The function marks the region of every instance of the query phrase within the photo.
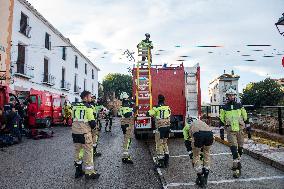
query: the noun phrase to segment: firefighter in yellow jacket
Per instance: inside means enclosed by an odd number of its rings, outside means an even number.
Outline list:
[[[242,104],[236,102],[236,92],[234,89],[230,88],[226,93],[227,98],[228,102],[220,109],[220,122],[221,126],[224,126],[227,133],[227,137],[230,144],[230,148],[233,158],[233,177],[238,178],[240,177],[241,173],[241,164],[240,159],[242,155],[243,151],[244,136],[244,132],[243,130],[245,126],[248,131],[250,130],[250,126],[248,121],[247,114],[246,110],[243,108]]]
[[[154,107],[148,112],[150,116],[154,117],[155,121],[155,125],[156,129],[155,134],[156,149],[157,153],[157,166],[161,168],[167,167],[169,162],[169,151],[167,143],[168,137],[169,139],[170,127],[170,122],[171,110],[169,106],[165,105],[165,98],[162,94],[158,95],[158,105]]]
[[[189,130],[191,141],[192,150],[193,158],[192,163],[195,170],[197,174],[196,184],[201,187],[201,188],[206,187],[210,168],[210,150],[214,140],[213,133],[210,127],[204,122],[200,120],[194,120],[189,126]],[[200,158],[201,153],[203,150],[203,158]]]
[[[94,167],[93,156],[93,152],[92,129],[94,129],[96,125],[96,122],[94,117],[93,110],[89,103],[91,102],[91,93],[87,91],[83,91],[80,96],[81,96],[82,102],[73,104],[72,113],[73,120],[72,131],[72,136],[74,144],[75,150],[75,166],[76,170],[75,174],[75,178],[79,178],[85,174],[85,179],[95,179],[99,178],[100,174],[96,173]],[[83,147],[84,153],[83,160],[80,155],[80,151]],[[84,168],[85,172],[83,172],[82,164],[84,161]]]
[[[129,154],[129,149],[132,141],[134,125],[134,112],[133,105],[129,99],[128,93],[124,92],[120,95],[120,99],[122,99],[122,106],[119,113],[121,116],[121,126],[124,136],[123,145],[123,149],[122,162],[128,164],[133,164],[133,162],[130,155]]]

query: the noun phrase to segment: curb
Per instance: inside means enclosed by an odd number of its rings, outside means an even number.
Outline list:
[[[245,154],[246,154],[262,162],[271,166],[284,172],[284,164],[281,163],[264,156],[262,154],[249,150],[245,148],[243,150]],[[216,141],[227,146],[229,146],[229,142],[221,139],[222,138],[220,138],[216,136],[214,136],[215,140]]]

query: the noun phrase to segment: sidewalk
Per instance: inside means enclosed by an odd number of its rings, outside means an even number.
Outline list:
[[[284,171],[284,147],[282,146],[275,147],[265,144],[263,144],[258,141],[262,140],[258,137],[254,138],[253,136],[253,140],[247,140],[249,139],[245,138],[244,150],[244,153],[249,155],[256,159],[261,161],[278,169],[282,171]],[[229,144],[225,133],[225,140],[221,140],[219,133],[219,128],[215,128],[213,129],[215,140],[217,141],[228,146],[229,146]]]

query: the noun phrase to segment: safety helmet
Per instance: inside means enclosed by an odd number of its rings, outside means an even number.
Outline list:
[[[226,95],[237,95],[237,94],[236,90],[235,90],[231,88],[230,88],[226,91]]]
[[[150,38],[150,34],[148,33],[146,33],[145,36]]]
[[[123,99],[128,99],[129,97],[129,96],[126,92],[122,92],[120,95],[120,99],[122,100]]]
[[[164,102],[165,101],[165,97],[161,94],[159,94],[158,97],[158,101]]]

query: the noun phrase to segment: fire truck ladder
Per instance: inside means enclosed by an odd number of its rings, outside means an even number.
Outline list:
[[[147,61],[137,61],[136,85],[136,106],[138,106],[139,107],[137,111],[138,116],[142,115],[146,116],[147,111],[152,108],[152,90],[151,69],[151,55],[150,48],[146,48],[140,47],[138,49],[138,56],[145,57],[147,57]],[[144,66],[146,63],[146,69],[145,66]]]

